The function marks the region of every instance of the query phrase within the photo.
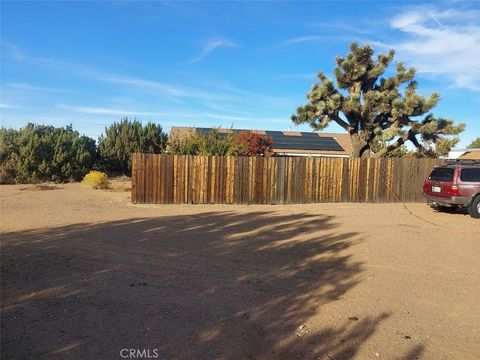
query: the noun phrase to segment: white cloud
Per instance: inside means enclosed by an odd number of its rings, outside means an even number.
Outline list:
[[[284,118],[278,117],[266,117],[251,115],[253,116],[234,116],[221,114],[217,114],[207,113],[205,116],[208,118],[236,122],[234,121],[243,122],[249,122],[261,124],[266,123],[285,124],[289,122],[288,117]]]
[[[173,101],[177,101],[183,98],[191,98],[201,100],[219,100],[228,98],[225,95],[217,94],[188,86],[181,86],[165,82],[144,79],[136,77],[122,75],[106,72],[101,69],[86,65],[68,61],[51,58],[38,57],[28,55],[14,45],[3,41],[2,46],[3,55],[11,56],[15,60],[31,64],[37,66],[52,68],[56,70],[62,70],[78,77],[82,77],[109,83],[129,85],[142,91],[165,96]],[[40,87],[22,83],[12,83],[17,89],[32,90],[48,89],[51,91],[58,91],[51,88]]]
[[[315,35],[311,35],[307,36],[297,37],[285,40],[278,44],[278,46],[283,46],[308,42],[320,41],[328,39],[329,38],[325,36]]]
[[[225,99],[224,95],[215,94],[210,92],[178,86],[173,84],[149,80],[133,77],[110,74],[100,74],[100,79],[107,82],[128,85],[133,86],[139,88],[139,89],[157,93],[159,95],[166,95],[175,98],[193,98],[203,100],[214,100]]]
[[[16,106],[10,104],[4,103],[0,103],[0,109],[9,109],[16,108]]]
[[[234,42],[228,39],[224,38],[213,38],[208,41],[203,47],[201,52],[198,56],[191,60],[186,63],[187,64],[191,64],[199,61],[206,57],[209,54],[218,48],[223,47],[238,47],[238,45]]]
[[[62,89],[47,87],[34,85],[21,82],[23,83],[7,83],[6,86],[7,87],[14,90],[18,90],[36,92],[69,92],[69,93],[73,92],[73,91]]]
[[[305,80],[309,80],[314,81],[316,77],[315,73],[294,73],[290,74],[286,74],[274,75],[271,77],[275,80],[282,81],[296,79]]]
[[[59,104],[55,106],[58,109],[67,110],[75,112],[90,114],[103,115],[114,115],[127,116],[131,115],[146,116],[161,116],[165,114],[155,112],[141,111],[133,110],[119,109],[98,107],[76,106],[63,104]]]
[[[137,116],[157,118],[161,120],[165,118],[178,119],[208,119],[213,120],[213,118],[204,116],[206,111],[215,111],[235,116],[244,116],[248,117],[237,121],[258,121],[254,117],[244,113],[245,109],[251,108],[252,104],[261,104],[263,112],[269,111],[275,114],[290,113],[291,109],[295,108],[296,100],[290,96],[279,96],[251,91],[240,88],[224,80],[216,78],[203,72],[199,73],[191,70],[184,73],[176,72],[174,81],[150,78],[110,72],[95,66],[77,63],[51,57],[46,58],[29,55],[19,48],[12,45],[7,47],[3,46],[2,56],[8,56],[15,61],[28,64],[35,67],[44,68],[57,72],[61,71],[75,77],[91,80],[93,84],[109,84],[122,85],[115,87],[108,93],[112,96],[118,95],[120,99],[81,106],[77,104],[69,104],[61,98],[55,101],[59,114],[69,116],[75,114],[82,116]],[[40,90],[49,88],[20,82],[11,83],[18,90]],[[153,103],[151,98],[140,103],[131,99],[145,94],[154,95]],[[196,108],[194,113],[186,114],[192,107]],[[170,69],[165,76],[173,77]],[[83,91],[77,90],[81,97]],[[27,107],[31,108],[32,104],[28,103]],[[166,112],[158,113],[159,109]],[[117,88],[122,91],[117,93]]]
[[[379,44],[388,47],[395,48],[399,59],[405,60],[408,65],[413,65],[421,73],[446,78],[454,87],[465,88],[480,92],[480,24],[478,20],[480,16],[480,11],[474,10],[456,10],[452,9],[440,10],[431,6],[421,6],[398,15],[390,20],[390,27],[407,35],[405,40],[388,44]]]
[[[334,20],[318,22],[308,23],[306,25],[307,27],[316,28],[322,29],[322,32],[329,31],[336,33],[341,32],[352,34],[369,34],[374,32],[373,25],[374,21],[370,19],[362,19],[357,23],[353,24],[343,20]]]
[[[83,106],[61,104],[57,104],[55,108],[66,111],[85,114],[113,116],[142,116],[165,117],[181,118],[186,119],[190,118],[195,119],[208,118],[206,119],[224,120],[228,122],[239,122],[284,123],[289,119],[277,117],[263,117],[254,115],[246,116],[236,116],[214,113],[204,113],[200,111],[196,112],[174,111],[165,112],[145,111],[128,109],[112,108],[101,107]]]

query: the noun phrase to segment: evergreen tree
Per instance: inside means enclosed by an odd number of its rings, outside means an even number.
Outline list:
[[[459,141],[457,135],[465,128],[463,123],[455,125],[451,119],[437,118],[429,113],[437,104],[440,98],[437,93],[433,93],[427,98],[417,93],[417,83],[414,79],[416,71],[412,68],[406,69],[402,62],[397,62],[395,74],[389,77],[383,77],[394,58],[394,51],[378,55],[375,62],[373,49],[368,45],[360,47],[354,42],[346,58],[337,57],[335,71],[336,84],[320,71],[318,75],[319,82],[314,84],[311,90],[307,95],[308,103],[297,108],[296,114],[291,117],[295,124],[307,123],[315,130],[322,130],[333,120],[350,134],[353,147],[352,157],[369,157],[372,145],[384,140],[386,145],[375,153],[375,157],[382,157],[409,141],[415,146],[419,154],[430,153],[433,149],[436,154],[444,154]]]
[[[92,167],[96,158],[96,148],[94,140],[86,136],[82,136],[70,126],[63,128],[58,127],[29,124],[20,130],[6,129],[0,129],[0,183],[18,183],[44,181],[64,182],[73,180],[78,182]]]
[[[480,137],[478,137],[474,140],[473,140],[471,144],[466,147],[469,149],[480,148]]]
[[[119,122],[115,122],[107,128],[105,128],[105,134],[99,138],[99,151],[102,165],[109,171],[118,171],[127,174],[131,174],[131,156],[133,152],[152,153],[162,153],[165,149],[167,141],[167,136],[162,130],[162,126],[149,122],[143,127],[141,122],[135,119],[131,120],[124,118]]]
[[[17,174],[17,169],[19,161],[19,140],[20,132],[16,130],[12,129],[0,128],[0,184],[12,184],[16,182]]]

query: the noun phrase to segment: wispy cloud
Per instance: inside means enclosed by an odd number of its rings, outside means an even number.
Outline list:
[[[207,91],[200,90],[192,88],[188,88],[164,82],[153,81],[140,78],[105,73],[100,75],[100,79],[112,83],[130,85],[145,91],[155,92],[159,95],[165,95],[177,98],[192,98],[204,100],[216,100],[225,99],[225,95],[218,94]]]
[[[0,103],[0,109],[12,109],[17,107],[15,106],[10,104],[4,103]]]
[[[317,34],[301,36],[289,38],[275,44],[271,46],[273,48],[284,47],[305,44],[311,43],[328,42],[350,42],[356,39],[354,36],[353,38],[351,34],[339,33],[341,34],[335,34],[323,35]]]
[[[40,86],[30,84],[21,82],[23,83],[7,83],[5,84],[7,88],[15,90],[34,92],[66,92],[70,93],[74,92],[70,90],[56,88]]]
[[[315,80],[316,75],[313,73],[294,73],[290,74],[284,74],[276,75],[272,76],[272,78],[279,81],[283,81],[295,79],[308,80]]]
[[[199,55],[186,63],[187,64],[192,64],[197,62],[203,59],[208,55],[217,49],[223,47],[238,47],[238,44],[237,44],[231,40],[224,38],[223,38],[217,37],[219,38],[214,38],[209,40],[203,47],[202,50]]]
[[[326,40],[330,38],[330,37],[319,35],[310,35],[308,36],[304,36],[291,38],[283,41],[277,44],[277,46],[285,46],[295,44],[310,42],[314,42]]]
[[[419,72],[445,78],[455,87],[464,88],[480,92],[480,28],[478,20],[480,16],[480,10],[456,10],[452,9],[442,10],[432,6],[421,6],[400,14],[391,19],[390,24],[391,28],[402,33],[406,36],[405,40],[388,43],[376,43],[379,45],[396,49],[400,59],[404,59],[409,64],[417,68]]]
[[[85,78],[108,83],[128,85],[142,91],[169,97],[172,102],[183,98],[188,98],[202,100],[218,100],[227,99],[226,95],[222,94],[195,88],[190,86],[187,87],[162,81],[149,80],[133,76],[127,76],[108,72],[96,67],[91,66],[49,57],[32,56],[26,53],[18,47],[10,43],[2,41],[2,54],[11,57],[17,61],[27,63],[36,66],[51,68],[69,73],[77,77]],[[12,83],[11,85],[18,89],[29,90],[41,90],[41,87],[23,83]],[[61,89],[43,88],[52,91],[58,91]]]
[[[11,46],[10,50],[14,49],[14,53],[2,53],[2,58],[6,57],[17,62],[27,64],[42,71],[47,70],[59,72],[88,81],[91,86],[114,84],[107,97],[102,96],[92,103],[78,102],[57,96],[46,102],[39,102],[37,114],[51,114],[59,118],[84,120],[89,122],[126,116],[135,116],[159,121],[163,124],[171,120],[206,125],[216,122],[228,125],[233,121],[239,126],[253,126],[260,121],[275,123],[289,122],[288,115],[290,111],[296,104],[295,99],[287,95],[277,95],[267,94],[238,87],[225,80],[203,72],[198,73],[193,68],[172,74],[170,70],[160,77],[158,69],[155,73],[157,78],[115,73],[97,66],[73,62],[53,57],[43,57],[29,53],[19,47]],[[19,82],[10,82],[8,90],[40,91],[44,88],[53,91],[61,90]],[[261,110],[255,114],[246,113],[245,109],[251,108],[252,104],[261,104]],[[16,120],[29,118],[31,114],[23,115],[16,110]],[[27,107],[31,109],[30,99],[22,98],[19,104],[28,103]],[[275,118],[276,114],[286,114],[285,119]],[[13,117],[13,110],[6,109],[2,112],[9,111]],[[3,99],[5,103],[18,103],[7,100]],[[266,116],[262,118],[259,114],[263,112]],[[79,90],[79,95],[84,94]]]
[[[218,113],[206,113],[199,111],[192,112],[180,111],[159,112],[155,111],[147,111],[128,109],[102,107],[70,105],[64,104],[58,104],[54,107],[60,110],[78,113],[95,115],[118,116],[141,116],[164,117],[168,117],[188,119],[206,119],[223,120],[229,122],[238,122],[243,123],[248,122],[277,123],[285,123],[288,119],[277,117],[264,117],[252,114],[247,116],[235,116]]]
[[[364,19],[362,19],[355,25],[350,24],[343,21],[336,20],[323,22],[319,23],[320,22],[315,22],[306,24],[306,26],[313,28],[318,28],[324,31],[331,31],[336,33],[340,31],[343,32],[362,34],[367,34],[372,33],[373,29],[371,25],[372,25],[372,21],[368,21]]]
[[[262,124],[266,123],[285,124],[289,122],[288,118],[275,117],[251,116],[234,116],[221,114],[217,114],[207,113],[205,116],[209,118],[228,121],[235,122],[246,123],[244,122],[251,123],[258,123]],[[257,125],[260,127],[262,125]]]
[[[129,115],[136,116],[160,116],[164,115],[163,113],[134,110],[128,109],[130,110],[122,109],[110,108],[98,107],[78,106],[62,104],[57,104],[55,107],[59,109],[82,113],[100,115],[108,115],[131,116]]]
[[[62,70],[65,69],[69,69],[77,72],[81,74],[91,71],[91,68],[88,66],[72,62],[57,59],[52,57],[40,56],[33,56],[20,47],[8,41],[1,39],[0,44],[2,57],[9,58],[19,62],[26,63],[37,66],[49,67]]]

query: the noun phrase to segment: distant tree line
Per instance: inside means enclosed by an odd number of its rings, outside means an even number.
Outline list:
[[[125,119],[114,123],[105,129],[105,134],[98,139],[98,143],[93,139],[74,130],[71,125],[59,128],[45,125],[29,124],[20,130],[0,128],[0,184],[31,183],[46,181],[61,182],[78,181],[82,179],[86,173],[93,169],[129,175],[131,170],[131,161],[130,156],[132,152],[143,152],[160,153],[165,150],[167,142],[167,136],[163,131],[161,126],[153,123],[147,123],[144,127],[140,121]]]
[[[63,128],[58,127],[29,124],[20,130],[0,128],[0,183],[4,184],[13,183],[22,183],[44,181],[64,182],[71,180],[80,180],[94,165],[97,159],[97,151],[95,141],[87,136],[82,136],[70,126]]]
[[[247,156],[260,155],[271,156],[271,139],[249,131],[235,133],[231,132],[220,133],[217,129],[205,134],[193,133],[181,139],[174,140],[169,144],[167,135],[160,125],[150,122],[143,126],[140,121],[125,118],[105,128],[105,133],[99,137],[98,142],[73,130],[71,125],[59,128],[51,126],[30,124],[20,129],[0,128],[0,184],[31,183],[46,181],[60,182],[79,181],[91,170],[97,170],[126,175],[131,175],[131,154],[135,152],[152,153],[164,153],[196,155],[243,155]]]

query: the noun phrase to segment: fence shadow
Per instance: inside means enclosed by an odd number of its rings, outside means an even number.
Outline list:
[[[338,300],[361,280],[362,265],[348,255],[347,249],[362,238],[356,233],[342,233],[336,230],[335,218],[305,214],[281,215],[264,211],[244,214],[212,212],[193,215],[129,219],[93,224],[78,224],[45,229],[6,233],[2,237],[1,281],[2,295],[2,357],[12,359],[36,358],[103,359],[120,359],[120,349],[148,349],[153,356],[156,348],[161,359],[351,359],[389,313],[354,321],[346,319],[341,327],[322,327],[321,331],[311,331],[307,323],[326,303]],[[419,356],[424,349],[418,345],[408,356]]]

